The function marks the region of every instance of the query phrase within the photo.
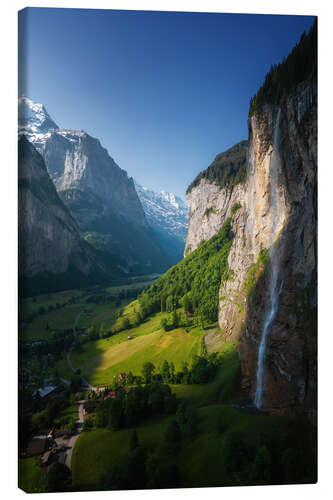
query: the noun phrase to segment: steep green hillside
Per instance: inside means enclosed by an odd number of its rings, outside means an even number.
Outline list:
[[[141,318],[145,318],[154,312],[165,311],[172,313],[182,304],[187,320],[191,317],[197,318],[203,325],[205,321],[212,322],[217,321],[218,307],[218,291],[222,281],[226,279],[228,274],[228,256],[232,244],[231,217],[225,223],[220,231],[207,242],[202,242],[197,249],[155,281],[150,288],[139,296]]]

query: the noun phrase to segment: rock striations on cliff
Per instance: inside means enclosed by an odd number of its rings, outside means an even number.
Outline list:
[[[230,148],[225,152],[218,155],[210,166],[196,177],[187,190],[187,199],[189,207],[189,213],[188,230],[184,255],[186,256],[195,250],[202,241],[206,241],[219,231],[228,217],[230,217],[232,208],[238,200],[242,198],[246,190],[244,183],[246,179],[246,169],[248,141],[242,141]]]
[[[20,294],[41,293],[45,291],[58,290],[99,282],[109,276],[122,274],[121,269],[121,260],[115,258],[113,268],[105,264],[101,255],[94,249],[80,236],[77,224],[59,197],[55,188],[49,176],[43,159],[34,147],[23,135],[19,140],[18,151],[19,194],[18,205],[19,227],[19,270]]]
[[[219,324],[225,339],[239,341],[243,389],[254,400],[255,395],[259,345],[269,306],[270,247],[274,246],[279,258],[279,281],[281,288],[277,312],[268,333],[264,362],[262,408],[274,414],[292,414],[301,410],[313,417],[316,409],[316,348],[317,230],[317,93],[315,84],[309,81],[301,83],[279,108],[276,104],[265,105],[249,119],[249,137],[246,154],[246,171],[245,182],[234,177],[232,182],[221,184],[205,171],[194,185],[189,188],[187,197],[190,209],[189,224],[185,254],[192,252],[202,240],[208,240],[218,231],[232,212],[232,230],[234,237],[228,260],[229,274],[219,291]],[[277,188],[273,194],[271,185],[274,174]]]
[[[147,222],[143,208],[136,191],[133,179],[128,177],[126,171],[121,169],[110,156],[98,139],[92,137],[82,130],[60,129],[51,118],[43,106],[34,102],[26,97],[20,97],[19,102],[19,135],[25,135],[43,157],[49,174],[62,200],[69,210],[88,242],[100,250],[123,256],[128,272],[147,272],[165,270],[170,264],[170,259],[164,252]]]

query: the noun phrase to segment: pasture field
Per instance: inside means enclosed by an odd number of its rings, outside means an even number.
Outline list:
[[[84,289],[77,289],[60,292],[45,294],[19,300],[19,315],[20,319],[19,336],[19,341],[31,341],[45,339],[52,339],[52,331],[68,329],[72,329],[79,313],[85,309],[91,310],[91,315],[81,314],[78,319],[77,326],[79,328],[93,326],[98,330],[103,323],[106,328],[110,328],[115,321],[116,311],[124,307],[132,301],[134,305],[127,312],[132,319],[135,313],[134,309],[136,301],[125,295],[128,290],[134,291],[139,291],[145,286],[151,284],[155,276],[150,275],[137,278],[133,278],[133,282],[129,284],[103,287],[95,287]],[[102,303],[86,302],[87,298],[94,294],[103,294],[115,297],[121,295],[120,302],[117,306],[114,300],[108,303]],[[33,319],[28,322],[28,317],[34,315]],[[139,279],[142,281],[134,281]],[[43,309],[43,313],[39,312]]]
[[[121,292],[129,290],[137,290],[137,291],[141,290],[145,287],[149,287],[158,276],[159,275],[147,275],[149,276],[142,277],[142,279],[138,281],[134,280],[130,283],[125,285],[114,285],[107,288],[106,289],[107,292],[113,295],[117,295]]]
[[[71,361],[74,367],[80,369],[83,376],[93,385],[113,383],[114,376],[122,372],[131,372],[135,375],[140,375],[143,364],[147,361],[151,361],[158,368],[166,360],[174,363],[176,370],[180,370],[184,361],[190,362],[195,354],[200,354],[204,332],[199,326],[192,329],[188,332],[181,328],[166,332],[160,330],[159,325],[163,314],[157,313],[144,323],[137,327],[125,330],[111,337],[88,342],[83,345],[80,353],[72,352]],[[59,375],[68,377],[72,374],[65,360],[61,360],[57,365]]]
[[[44,294],[27,298],[20,299],[20,315],[23,321],[29,314],[33,313],[37,313],[40,307],[47,309],[51,306],[55,308],[57,304],[63,304],[73,299],[77,300],[86,296],[86,291],[81,289],[74,289],[65,291]]]
[[[121,463],[128,451],[131,433],[131,429],[122,429],[118,431],[111,431],[107,429],[95,429],[88,432],[83,432],[78,439],[75,445],[72,458],[72,481],[74,487],[91,487],[97,484],[102,475],[108,472],[109,468],[116,463]],[[152,418],[145,421],[145,423],[136,427],[140,442],[152,448],[160,442],[169,421],[171,417],[164,417],[160,418]]]
[[[173,385],[172,390],[179,399],[191,404],[203,406],[214,403],[224,403],[232,400],[239,396],[239,390],[241,374],[240,369],[240,363],[237,351],[237,345],[233,342],[224,342],[218,351],[221,359],[221,366],[214,380],[208,384],[195,384],[187,385],[183,384]]]
[[[182,473],[182,486],[217,485],[228,484],[227,477],[221,477],[221,436],[218,430],[218,421],[222,414],[226,425],[231,424],[236,427],[242,424],[244,416],[241,412],[222,403],[229,402],[231,398],[238,396],[239,378],[239,360],[235,343],[224,342],[220,352],[222,360],[220,369],[215,379],[211,382],[206,384],[186,385],[171,385],[172,390],[180,400],[189,403],[193,406],[198,408],[199,422],[199,431],[197,436],[190,438],[185,438],[181,448],[181,452],[176,458],[176,463]],[[82,433],[76,444],[73,456],[72,470],[73,476],[73,486],[80,488],[93,488],[97,486],[100,479],[114,464],[121,463],[127,453],[132,429],[122,429],[117,431],[106,429],[95,429],[89,432]],[[147,420],[136,426],[139,442],[151,450],[164,452],[165,440],[164,436],[167,425],[175,416],[155,417]],[[188,355],[188,345],[177,338],[178,330],[170,332],[173,345],[179,343],[186,352],[181,354],[179,361]],[[203,332],[198,330],[187,334],[193,336],[198,342],[197,347],[201,346]],[[172,360],[177,366],[175,353],[170,349],[169,354],[165,359]],[[143,346],[141,356],[148,353]],[[128,364],[133,372],[133,362]],[[152,334],[148,334],[141,339],[149,338]],[[130,354],[127,363],[132,358]]]
[[[19,339],[22,341],[27,341],[45,339],[52,339],[52,331],[68,329],[72,329],[76,318],[83,308],[85,304],[81,303],[69,305],[59,309],[36,316],[32,321],[25,326],[19,328]],[[88,326],[87,318],[80,317],[77,326]]]
[[[182,436],[179,452],[168,458],[179,468],[182,487],[197,487],[241,485],[241,478],[228,474],[226,459],[222,451],[231,435],[239,435],[248,447],[257,446],[262,434],[273,439],[275,435],[283,436],[287,435],[288,427],[288,422],[280,417],[269,417],[262,415],[250,415],[228,405],[218,404],[198,408],[198,432],[193,436]],[[107,429],[96,429],[89,432],[83,432],[76,443],[73,455],[72,470],[73,485],[80,489],[85,487],[89,489],[98,488],[99,481],[110,469],[112,465],[121,464],[129,450],[130,437],[133,429],[129,428],[116,431]],[[139,442],[152,452],[165,456],[165,449],[166,445],[165,434],[167,425],[175,416],[162,416],[147,420],[136,427]],[[224,424],[224,432],[220,430],[219,423],[222,419]]]
[[[30,458],[19,458],[18,463],[18,487],[25,492],[30,493],[40,493],[45,491],[43,484],[43,476],[41,467],[37,463],[40,457],[32,457]]]

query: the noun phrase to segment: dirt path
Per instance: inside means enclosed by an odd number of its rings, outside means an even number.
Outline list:
[[[70,439],[65,442],[64,443],[67,449],[64,453],[64,464],[71,469],[72,456],[74,447],[77,440],[81,432],[82,432],[84,419],[84,413],[83,406],[85,401],[83,400],[78,402],[78,419],[75,433]]]

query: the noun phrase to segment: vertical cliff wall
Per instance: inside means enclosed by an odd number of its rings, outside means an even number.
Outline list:
[[[222,187],[205,176],[187,192],[190,211],[186,253],[193,251],[202,240],[207,240],[218,231],[232,211],[236,211],[232,221],[233,243],[229,256],[229,276],[221,287],[219,295],[219,323],[225,338],[239,341],[239,351],[242,369],[242,388],[253,400],[256,389],[258,351],[264,324],[270,305],[269,288],[270,266],[269,249],[273,244],[279,261],[279,282],[282,286],[277,313],[269,330],[263,368],[262,408],[274,413],[292,413],[301,409],[313,413],[316,406],[316,255],[317,235],[317,93],[313,84],[304,82],[296,90],[281,107],[266,105],[253,115],[249,122],[249,138],[247,154],[247,173],[245,182],[232,182]],[[275,178],[276,189],[272,190],[273,174]]]
[[[248,141],[241,141],[223,153],[219,154],[208,168],[199,174],[194,180],[187,190],[187,199],[189,206],[189,222],[184,255],[188,255],[197,248],[200,243],[208,240],[219,231],[228,217],[230,217],[233,208],[238,201],[244,198],[246,191],[247,159]]]
[[[122,274],[118,267],[122,262],[115,260],[114,267],[106,266],[101,255],[86,242],[81,237],[76,223],[60,199],[46,169],[45,164],[41,156],[23,135],[19,141],[18,163],[19,183],[18,211],[19,223],[18,231],[19,241],[19,272],[20,294],[41,293],[45,291],[64,289],[102,281],[107,276]]]
[[[277,149],[279,157],[278,185],[279,207],[279,220],[274,230],[273,240],[279,255],[279,276],[282,286],[277,313],[268,335],[264,364],[263,389],[262,401],[263,407],[272,413],[293,413],[300,410],[308,412],[312,418],[316,405],[316,384],[317,302],[316,298],[317,282],[317,105],[316,89],[311,83],[298,85],[297,90],[281,108]],[[235,306],[222,300],[219,314],[220,324],[228,336],[240,336],[239,351],[242,365],[243,387],[253,399],[256,388],[256,380],[258,349],[269,304],[268,287],[270,262],[261,251],[266,249],[272,233],[272,203],[269,190],[273,136],[278,111],[276,107],[268,106],[251,119],[250,140],[254,158],[249,160],[248,201],[245,205],[243,213],[243,228],[235,227],[236,238],[234,250],[230,255],[230,267],[240,279],[236,290],[231,281],[220,293],[238,304],[239,314],[235,310]],[[240,262],[252,251],[252,264],[248,267]],[[243,238],[243,252],[239,239]]]
[[[163,271],[174,261],[163,249],[148,223],[132,179],[114,161],[98,139],[92,137],[82,130],[59,129],[42,104],[38,104],[26,97],[20,97],[19,102],[19,136],[24,135],[43,157],[48,173],[56,188],[60,198],[78,225],[79,230],[90,244],[105,255],[109,266],[113,267],[115,262],[122,260],[124,271],[135,273]]]

